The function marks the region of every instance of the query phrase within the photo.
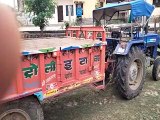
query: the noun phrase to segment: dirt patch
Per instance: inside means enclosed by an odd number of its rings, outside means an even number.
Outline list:
[[[45,116],[45,120],[159,120],[160,118],[160,81],[156,82],[152,80],[151,74],[151,70],[150,68],[146,77],[146,82],[144,88],[142,92],[139,96],[132,100],[127,101],[120,97],[119,93],[116,90],[115,85],[108,87],[105,91],[97,92],[93,91],[90,89],[86,87],[80,89],[68,94],[66,94],[57,99],[50,100],[44,103],[43,105]]]

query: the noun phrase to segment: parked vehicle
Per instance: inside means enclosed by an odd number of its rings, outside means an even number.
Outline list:
[[[106,39],[107,43],[106,52],[106,62],[113,67],[109,67],[105,70],[109,71],[111,71],[107,73],[115,73],[111,75],[113,79],[114,78],[117,84],[118,90],[122,96],[126,98],[127,99],[131,99],[137,96],[141,91],[142,90],[145,79],[146,66],[147,67],[154,65],[152,75],[154,80],[158,80],[160,79],[159,72],[160,68],[158,54],[159,56],[159,52],[157,51],[159,46],[160,38],[158,34],[148,33],[147,27],[147,23],[155,7],[151,5],[143,0],[135,0],[137,1],[125,2],[119,3],[108,4],[102,8],[93,11],[93,15],[94,21],[99,22],[104,19],[104,20],[108,22],[109,21],[113,18],[119,18],[119,12],[127,10],[130,10],[130,17],[129,19],[130,23],[123,24],[119,24],[114,26],[108,25],[105,26],[108,37]],[[108,82],[108,80],[105,81]],[[113,16],[116,15],[118,16]]]
[[[83,27],[80,29],[86,32],[92,30],[94,34],[94,40],[90,39],[81,39],[77,37],[79,36],[80,32],[79,26],[76,35],[73,30],[78,28],[68,28],[68,35],[74,35],[78,38],[75,38],[68,37],[64,38],[36,39],[22,41],[22,53],[23,55],[21,59],[21,64],[19,68],[17,78],[12,84],[1,101],[2,102],[10,101],[6,103],[4,109],[1,109],[0,119],[4,120],[5,119],[9,119],[12,117],[16,119],[25,120],[43,120],[43,113],[39,101],[42,101],[50,97],[55,97],[61,94],[84,85],[93,83],[95,82],[104,80],[105,76],[105,44],[106,46],[105,37],[105,31],[103,27]],[[96,35],[99,33],[102,37],[102,41],[96,39]],[[3,86],[0,87],[3,89]]]
[[[40,105],[41,102],[51,97],[56,97],[71,90],[76,89],[82,86],[90,84],[90,86],[99,89],[105,89],[106,85],[113,79],[117,84],[118,90],[121,94],[121,95],[127,99],[131,99],[137,96],[142,90],[145,79],[145,68],[153,64],[153,77],[156,81],[160,79],[160,63],[157,50],[159,46],[159,36],[155,34],[144,33],[145,23],[137,27],[132,22],[128,28],[128,26],[123,30],[116,31],[111,28],[103,27],[69,27],[66,31],[66,38],[37,39],[33,40],[27,40],[22,42],[22,54],[23,54],[18,72],[17,77],[11,85],[6,94],[0,102],[6,103],[4,109],[1,109],[0,114],[0,119],[2,120],[14,118],[14,119],[27,120],[44,120],[43,111]],[[93,19],[97,21],[101,21],[101,19],[110,20],[113,15],[117,12],[127,10],[131,10],[131,21],[133,22],[138,17],[147,16],[145,17],[150,17],[154,7],[142,0],[135,1],[116,4],[109,4],[102,8],[93,11]],[[111,33],[110,37],[106,37],[106,32]],[[3,89],[3,84],[0,88]]]

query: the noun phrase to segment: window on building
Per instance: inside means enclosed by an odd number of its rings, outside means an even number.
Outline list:
[[[74,16],[74,12],[73,5],[66,5],[66,16],[69,16],[69,6],[71,6],[71,16]]]
[[[119,2],[125,1],[123,0],[106,0],[106,3],[110,3]]]
[[[160,0],[153,0],[153,5],[157,6],[155,7],[160,7]]]
[[[83,14],[83,3],[79,3],[81,4],[76,4],[76,8],[81,7],[82,9],[82,16]]]

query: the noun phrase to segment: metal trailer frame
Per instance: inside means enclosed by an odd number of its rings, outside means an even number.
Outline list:
[[[98,33],[102,39],[98,44],[84,44],[84,46],[68,46],[62,49],[57,50],[49,48],[42,48],[41,50],[33,51],[26,51],[28,50],[22,52],[23,55],[21,61],[18,71],[17,78],[13,80],[13,82],[10,86],[6,94],[1,101],[2,102],[14,101],[14,100],[34,95],[41,101],[47,98],[57,96],[61,94],[77,88],[85,85],[100,81],[104,81],[105,77],[105,48],[106,44],[105,40],[106,36],[105,31],[103,27],[71,27],[66,30],[67,39],[72,39],[69,37],[76,37],[73,39],[86,41],[92,39],[92,41],[96,40]],[[97,89],[103,89],[105,86],[96,86]],[[80,38],[80,33],[84,33],[84,38]],[[90,37],[88,37],[89,32],[92,33]],[[1,87],[3,90],[3,83]]]

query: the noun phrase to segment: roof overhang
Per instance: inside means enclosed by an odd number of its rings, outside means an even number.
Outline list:
[[[134,0],[136,1],[126,2],[117,3],[113,3],[105,4],[107,5],[103,7],[95,10],[93,12],[93,19],[97,21],[101,21],[99,20],[104,19],[108,21],[112,18],[115,13],[121,11],[131,10],[131,20],[132,20],[137,17],[140,16],[145,16],[150,17],[154,9],[154,7],[155,6],[151,5],[143,0]]]

